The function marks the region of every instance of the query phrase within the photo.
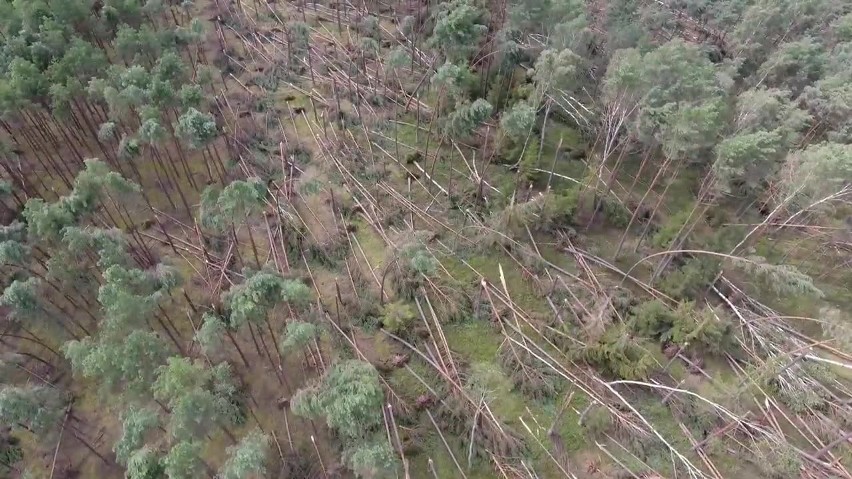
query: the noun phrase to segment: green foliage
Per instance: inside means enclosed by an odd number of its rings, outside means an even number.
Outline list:
[[[599,369],[603,374],[623,379],[638,380],[646,379],[656,363],[652,355],[632,338],[626,329],[620,326],[616,326],[608,329],[598,341],[589,344],[581,351],[581,357],[586,361]]]
[[[645,54],[630,50],[614,55],[604,83],[604,96],[608,101],[624,107],[637,102],[639,107],[635,118],[640,138],[645,143],[656,141],[661,144],[665,153],[672,157],[689,157],[714,145],[718,134],[724,125],[726,104],[723,98],[724,89],[716,70],[701,47],[678,40],[672,40]]]
[[[110,170],[106,164],[96,159],[85,160],[85,169],[79,172],[74,182],[72,192],[53,203],[47,203],[39,198],[34,198],[27,201],[23,213],[31,235],[38,239],[46,241],[55,241],[59,239],[65,227],[71,226],[85,215],[92,212],[107,193],[112,193],[118,196],[137,191],[139,186],[125,179],[119,174]]]
[[[394,474],[397,463],[396,453],[390,447],[385,437],[380,435],[379,437],[368,442],[360,444],[344,452],[344,459],[345,463],[355,474],[359,478],[374,479],[395,477]]]
[[[65,227],[63,231],[62,241],[68,252],[83,262],[87,251],[94,251],[97,256],[97,265],[101,270],[106,270],[113,266],[126,268],[133,262],[128,252],[129,247],[124,233],[117,229],[102,229],[90,227]],[[55,259],[57,255],[50,259]],[[53,268],[48,268],[53,272]]]
[[[208,186],[201,192],[199,216],[199,223],[206,229],[212,231],[220,232],[224,231],[228,223],[228,219],[222,215],[218,204],[218,200],[222,190],[216,186]]]
[[[766,286],[778,295],[810,295],[820,298],[824,296],[823,292],[815,286],[811,277],[800,271],[794,265],[788,264],[777,265],[769,263],[766,259],[758,256],[751,256],[746,258],[734,260],[735,265],[747,273],[755,276]]]
[[[220,411],[218,406],[222,404],[212,393],[203,389],[198,388],[187,391],[169,404],[171,411],[170,420],[168,430],[171,436],[179,440],[188,440],[192,438],[199,438],[209,433],[214,423],[221,421],[225,422],[227,412]]]
[[[291,321],[287,323],[284,338],[281,343],[281,348],[285,350],[294,349],[301,349],[310,344],[314,339],[319,337],[320,330],[315,324],[302,321]]]
[[[49,83],[36,64],[22,58],[14,58],[8,65],[8,75],[10,87],[18,94],[20,98],[31,100],[36,102],[47,95]]]
[[[206,369],[201,363],[192,363],[188,358],[178,357],[170,357],[166,365],[157,368],[157,377],[152,388],[155,398],[166,403],[171,410],[169,428],[170,434],[178,440],[188,440],[202,437],[208,433],[214,425],[225,425],[233,423],[239,418],[240,412],[237,407],[237,391],[232,381],[227,363],[223,363],[211,369]]]
[[[5,385],[0,388],[0,419],[2,423],[14,427],[22,425],[37,435],[44,434],[57,426],[66,406],[65,399],[59,390],[45,386],[31,386],[21,387]]]
[[[359,50],[363,59],[375,59],[380,53],[380,47],[378,43],[375,39],[371,38],[362,38],[359,46]]]
[[[678,103],[668,103],[660,107],[650,109],[649,115],[658,128],[657,138],[662,144],[667,155],[675,157],[693,154],[697,151],[711,147],[717,142],[717,135],[723,125],[725,102],[720,98],[713,98],[697,104],[674,106]]]
[[[120,26],[117,31],[114,41],[116,51],[123,60],[132,64],[149,63],[159,55],[163,46],[156,30],[147,25],[143,25],[136,29],[126,24]]]
[[[201,364],[191,362],[188,358],[174,357],[169,357],[166,365],[158,368],[156,381],[153,387],[155,397],[161,400],[171,400],[178,397],[185,391],[197,388],[201,388],[207,379],[207,375],[204,368]]]
[[[724,314],[718,314],[709,308],[699,311],[696,315],[691,317],[693,323],[685,323],[680,325],[672,332],[672,341],[678,344],[688,345],[700,352],[719,356],[732,352],[738,347],[734,334],[734,325]]]
[[[310,40],[310,29],[305,23],[298,21],[287,23],[288,40],[291,42],[292,51],[297,55],[302,55],[307,51]]]
[[[764,388],[775,396],[779,401],[796,414],[807,414],[817,411],[825,410],[827,401],[831,400],[828,392],[815,386],[815,380],[825,384],[836,380],[836,376],[824,364],[792,358],[787,354],[771,357],[763,366],[763,370],[759,372],[757,379]]]
[[[487,26],[483,24],[483,12],[476,7],[468,0],[453,0],[439,4],[436,15],[435,26],[429,41],[429,45],[439,50],[447,61],[466,63],[470,55],[477,49],[480,40],[487,30]]]
[[[183,83],[182,81],[185,77],[187,70],[181,57],[173,50],[169,50],[159,57],[155,66],[152,70],[152,75],[159,80],[167,82],[171,85],[175,86]]]
[[[208,113],[202,113],[191,106],[178,120],[175,130],[178,135],[185,139],[191,148],[196,149],[200,148],[211,142],[218,134],[214,118]]]
[[[733,325],[728,321],[716,317],[715,313],[711,309],[696,310],[694,304],[690,302],[680,303],[674,311],[659,300],[652,300],[640,304],[631,311],[630,327],[633,331],[642,336],[652,338],[663,343],[672,343],[685,348],[689,347],[702,353],[719,354],[732,351],[735,345]]]
[[[828,19],[837,18],[842,2],[802,1],[783,0],[778,2],[754,2],[740,12],[741,18],[731,33],[731,45],[739,50],[742,64],[741,71],[745,75],[751,74],[757,66],[762,64],[778,45],[793,37],[809,32],[816,33],[825,27]]]
[[[785,442],[768,439],[764,439],[759,441],[754,449],[758,465],[767,478],[772,479],[782,479],[799,476],[802,466],[799,454],[795,449]]]
[[[467,67],[462,67],[455,63],[447,61],[437,69],[435,73],[430,80],[432,85],[442,90],[446,96],[454,102],[459,102],[464,99],[472,82],[472,76]]]
[[[267,312],[280,303],[288,302],[295,307],[303,307],[310,301],[311,291],[305,284],[295,280],[286,280],[277,273],[261,271],[247,277],[245,282],[234,287],[225,295],[224,299],[230,310],[230,322],[233,327],[238,328],[247,321],[257,322],[266,317]]]
[[[691,216],[690,208],[687,208],[665,219],[663,224],[651,238],[651,243],[656,247],[665,250],[669,249],[679,233]]]
[[[269,437],[258,429],[254,429],[244,436],[237,445],[229,446],[226,451],[227,458],[221,469],[218,477],[222,479],[247,479],[254,476],[263,477],[266,473],[266,458],[268,450]]]
[[[584,59],[569,49],[556,50],[552,49],[545,49],[539,56],[535,63],[533,77],[537,89],[539,102],[547,92],[561,90],[570,91],[575,90],[579,85],[584,64]]]
[[[846,42],[852,41],[852,13],[847,13],[834,21],[832,24],[832,28],[836,37],[839,41]]]
[[[407,330],[410,324],[416,317],[414,310],[410,304],[402,301],[398,301],[385,304],[382,311],[382,322],[384,329],[397,334]]]
[[[12,475],[11,473],[17,465],[18,462],[25,458],[20,442],[15,436],[8,435],[0,440],[0,474]],[[29,479],[26,475],[22,474],[20,479]]]
[[[812,119],[808,113],[802,110],[794,103],[789,100],[791,92],[784,90],[760,87],[744,91],[738,95],[733,126],[738,134],[743,134],[763,132],[777,132],[783,139],[785,145],[790,146],[799,138],[800,134],[810,123]]]
[[[852,89],[849,81],[851,69],[838,73],[832,74],[812,85],[806,86],[801,96],[802,100],[814,117],[825,123],[829,130],[826,135],[829,140],[841,143],[848,143],[852,136]],[[852,43],[846,48],[852,53]]]
[[[403,257],[408,260],[408,265],[414,273],[425,275],[427,276],[435,274],[437,267],[437,261],[434,256],[428,253],[423,249],[415,248],[417,249],[407,250],[403,253]]]
[[[0,264],[20,266],[25,265],[29,257],[30,251],[29,247],[26,246],[17,241],[10,241],[0,241]]]
[[[72,224],[75,219],[73,214],[64,202],[48,203],[39,198],[32,198],[26,203],[22,214],[26,221],[30,234],[39,239],[48,240],[54,240],[58,239],[63,228]]]
[[[164,340],[154,333],[146,330],[135,330],[127,334],[108,339],[103,337],[97,340],[88,337],[78,341],[69,341],[63,347],[64,355],[69,359],[73,371],[83,377],[94,379],[107,390],[116,390],[120,387],[132,395],[142,395],[148,392],[156,376],[157,368],[164,363],[169,354],[169,349]]]
[[[378,18],[372,15],[366,15],[361,18],[357,25],[358,29],[362,35],[369,37],[373,37],[378,39],[382,38],[381,37]]]
[[[134,137],[129,137],[123,134],[118,146],[118,154],[119,158],[126,161],[138,157],[141,152],[141,147],[138,139]]]
[[[251,178],[246,181],[238,180],[233,181],[221,190],[215,186],[209,186],[202,191],[201,200],[200,219],[202,226],[212,231],[221,232],[229,225],[233,225],[250,216],[259,213],[264,207],[264,200],[266,193],[266,185],[258,178]]]
[[[211,354],[221,348],[223,336],[226,332],[226,326],[220,317],[212,313],[204,313],[202,320],[202,324],[195,333],[194,339],[206,354]]]
[[[587,22],[585,5],[579,0],[517,0],[510,2],[509,13],[510,24],[524,32],[544,34],[545,38],[549,36],[549,43],[564,47],[571,47],[580,46],[585,38],[585,30],[587,26]]]
[[[263,206],[263,202],[266,192],[266,186],[261,182],[259,178],[251,178],[246,181],[236,180],[227,185],[222,191],[218,198],[217,203],[221,214],[227,217],[236,218],[248,216],[257,213]]]
[[[480,98],[476,100],[471,104],[465,104],[457,105],[453,112],[449,114],[444,125],[444,133],[452,137],[459,138],[464,138],[470,136],[473,132],[475,128],[490,117],[493,111],[493,107],[485,100]]]
[[[777,170],[781,159],[783,145],[781,133],[777,130],[771,131],[760,131],[733,136],[722,141],[716,148],[717,157],[712,166],[722,191],[728,193],[739,190],[746,193],[760,191],[769,176]]]
[[[7,286],[0,298],[0,305],[8,307],[12,309],[12,317],[19,319],[31,318],[39,312],[43,311],[38,300],[39,295],[37,289],[38,284],[40,283],[38,279],[31,277],[23,281],[17,279]]]
[[[558,229],[571,225],[578,204],[579,192],[578,188],[569,187],[557,193],[552,190],[538,195],[526,202],[509,204],[501,211],[494,213],[487,223],[491,231],[487,231],[483,237],[488,243],[497,244],[505,242],[507,238],[523,237],[527,235],[526,230],[549,232]]]
[[[164,469],[156,452],[150,446],[145,446],[132,454],[128,460],[125,475],[125,479],[159,479],[164,478]]]
[[[785,175],[783,187],[790,194],[794,195],[796,205],[803,207],[841,189],[852,176],[852,145],[825,142],[810,145],[803,150],[792,153],[788,159],[788,166],[791,170],[789,174]]]
[[[659,286],[662,291],[676,298],[686,299],[695,297],[701,294],[709,288],[713,280],[715,280],[721,268],[720,262],[715,258],[704,255],[699,255],[686,260],[684,264],[669,273],[664,277]]]
[[[536,229],[543,231],[547,231],[571,225],[579,203],[579,195],[580,191],[579,186],[565,187],[557,193],[552,190],[544,194],[544,198],[540,215],[540,222],[535,223]]]
[[[424,277],[433,277],[438,270],[438,263],[436,258],[418,242],[418,239],[402,246],[397,254],[396,268],[392,276],[397,292],[408,298],[413,298],[418,290],[425,282]]]
[[[587,434],[591,435],[593,437],[597,437],[608,431],[612,426],[614,421],[611,413],[607,408],[599,406],[593,406],[586,414],[582,425]]]
[[[514,142],[510,140],[505,142],[511,147],[504,147],[501,152],[504,162],[518,165],[518,176],[524,180],[531,182],[536,182],[541,176],[541,172],[536,170],[539,169],[540,153],[540,144],[535,135],[531,135],[526,141]]]
[[[157,144],[165,138],[166,134],[165,128],[161,125],[159,121],[155,119],[146,119],[140,126],[137,136],[142,142],[149,144]]]
[[[92,211],[95,207],[97,202],[103,199],[108,192],[118,196],[138,191],[140,186],[122,177],[119,173],[110,170],[108,164],[96,159],[87,159],[85,163],[85,169],[79,172],[75,180],[71,194],[63,198],[69,210],[78,217],[86,212]]]
[[[511,109],[504,113],[501,118],[500,123],[502,129],[509,138],[516,143],[523,143],[530,133],[535,121],[536,113],[535,109],[526,102],[521,101],[514,104]]]
[[[144,271],[115,264],[106,269],[103,273],[103,281],[98,291],[98,300],[102,305],[105,315],[102,327],[110,333],[119,333],[144,324],[145,319],[153,315],[158,305],[168,297],[170,290],[176,286],[176,279],[169,270],[165,269],[152,271]]]
[[[801,92],[804,87],[820,78],[826,59],[824,46],[812,37],[806,37],[802,39],[783,43],[777,47],[758,70],[757,74],[765,78],[768,84],[789,89],[795,94]]]
[[[821,327],[824,336],[832,338],[834,343],[839,350],[848,350],[852,349],[852,327],[846,319],[846,315],[842,310],[832,307],[824,307],[819,310],[820,316],[823,320]]]
[[[677,311],[673,311],[667,306],[659,300],[654,300],[642,303],[633,309],[631,327],[635,332],[643,336],[658,339],[663,339],[664,335],[668,335],[678,320],[692,308],[692,304],[686,303],[682,304]]]
[[[158,418],[155,411],[148,409],[142,409],[131,406],[122,416],[122,431],[121,436],[112,449],[116,455],[116,460],[122,464],[126,464],[133,452],[141,448],[145,443],[145,438],[148,433],[155,429],[158,424]]]
[[[620,203],[617,199],[608,195],[598,199],[601,201],[601,213],[610,225],[619,228],[625,228],[629,223],[631,215],[624,205]]]
[[[323,377],[322,382],[313,388],[299,390],[292,400],[292,409],[295,414],[308,417],[324,416],[329,427],[345,437],[352,439],[363,438],[365,434],[382,423],[382,411],[384,396],[377,371],[371,364],[354,359],[336,363],[328,373]]]
[[[603,82],[603,99],[608,103],[614,103],[624,101],[628,104],[637,103],[642,84],[641,72],[642,56],[641,52],[635,49],[622,49],[614,52],[610,60]]]
[[[333,17],[278,24],[277,15],[294,6],[256,14],[257,29],[205,11],[204,2],[151,0],[10,0],[0,3],[0,109],[9,138],[0,150],[0,212],[5,219],[24,198],[23,223],[0,227],[0,261],[6,281],[0,302],[10,321],[3,354],[4,379],[60,377],[40,363],[54,361],[47,349],[86,328],[86,337],[59,346],[73,373],[58,383],[89,403],[93,387],[107,404],[132,404],[108,430],[119,435],[114,454],[132,478],[197,478],[211,475],[201,455],[221,467],[222,479],[312,475],[288,455],[283,470],[267,470],[268,438],[254,430],[223,458],[218,429],[241,423],[243,401],[226,366],[199,361],[232,357],[226,335],[241,336],[246,322],[282,324],[278,309],[306,313],[314,294],[300,279],[308,267],[318,289],[329,289],[338,269],[316,238],[317,228],[337,235],[381,221],[394,244],[364,246],[370,263],[383,272],[391,299],[381,303],[373,287],[345,299],[345,323],[381,323],[387,331],[413,338],[417,297],[437,286],[431,301],[441,322],[465,310],[479,278],[455,257],[466,240],[479,250],[465,261],[494,283],[499,260],[512,296],[555,343],[606,377],[646,379],[656,372],[659,342],[674,344],[697,356],[739,352],[734,322],[707,292],[720,272],[757,300],[770,291],[798,310],[819,311],[824,337],[845,345],[843,271],[800,270],[773,258],[721,259],[717,256],[677,254],[657,287],[680,304],[615,297],[599,305],[548,276],[546,261],[574,273],[575,266],[560,253],[578,209],[580,188],[559,178],[584,162],[553,158],[553,123],[539,139],[536,117],[543,103],[554,117],[587,104],[589,119],[570,151],[615,149],[617,198],[592,192],[609,227],[624,227],[636,198],[667,186],[648,248],[672,248],[688,219],[693,194],[709,206],[688,240],[709,251],[730,251],[761,218],[753,205],[842,238],[849,210],[848,195],[823,202],[825,196],[849,188],[852,174],[852,18],[848,2],[816,0],[606,0],[511,0],[504,6],[478,0],[363,5],[344,20],[358,31],[343,51],[317,41]],[[395,477],[395,445],[384,440],[382,379],[372,366],[333,355],[324,377],[291,400],[294,412],[326,420],[333,434],[316,438],[321,453],[339,445],[339,460],[359,477]],[[502,346],[486,320],[447,328],[449,346],[467,360],[463,386],[488,398],[498,418],[514,421],[525,405],[517,390],[536,397],[527,411],[538,419],[553,412],[564,385],[532,355]],[[147,266],[174,251],[195,250],[178,224],[200,223],[214,259],[223,259],[223,238],[283,200],[282,209],[302,212],[271,218],[271,241],[284,243],[293,271],[285,277],[266,269],[231,275],[221,296],[208,297],[196,277],[183,297],[174,294],[179,276],[168,268]],[[340,220],[318,194],[353,189],[348,173],[322,161],[296,161],[296,196],[291,203],[276,190],[286,173],[279,165],[279,140],[291,147],[322,134],[325,118],[310,99],[311,81],[338,74],[338,66],[352,79],[337,89],[348,118],[359,100],[356,82],[368,87],[363,131],[351,129],[323,157],[351,156],[367,223]],[[796,415],[837,415],[827,396],[840,379],[797,355],[771,321],[752,321],[748,326],[766,369],[756,383]],[[434,172],[412,171],[409,201],[425,206],[436,182],[451,196],[449,211],[438,201],[427,208],[436,219],[418,220],[425,241],[377,209],[408,177],[373,157],[392,143],[376,136],[396,120],[418,128],[404,128],[411,161],[429,168],[422,145],[439,158]],[[29,385],[0,387],[0,421],[53,434],[69,403],[59,390]],[[718,419],[676,395],[667,406],[633,393],[630,399],[679,450],[690,450],[669,414],[700,436]],[[781,435],[747,445],[766,477],[796,477],[804,467]],[[285,37],[271,66],[234,53],[234,34],[217,46],[208,20],[240,36],[275,33]],[[197,196],[194,181],[210,158],[217,141],[222,125],[238,122],[225,159],[243,169]],[[671,454],[655,438],[624,435],[628,468],[643,462],[667,475]],[[287,320],[279,346],[291,354],[311,346],[324,331],[313,316]],[[434,394],[408,373],[417,372],[441,393],[440,380],[418,360],[388,376],[409,378],[400,393],[408,397]],[[199,348],[183,359],[152,324],[175,317],[179,343],[188,337],[187,307]],[[473,428],[495,454],[517,459],[546,477],[553,470],[539,454],[507,454],[492,430]],[[455,156],[451,140],[474,140],[476,175],[485,179],[478,189],[449,157]],[[773,232],[773,252],[796,261],[817,243],[791,241],[803,228]],[[269,421],[272,391],[257,390],[258,364],[247,364],[245,376],[258,402],[258,417]],[[584,421],[588,433],[620,432],[605,407],[594,407]],[[171,211],[163,203],[177,188],[201,208],[194,215]],[[442,447],[431,435],[423,455],[412,451],[412,477],[429,476],[424,461]],[[569,344],[573,319],[598,321],[579,348]],[[420,446],[417,417],[399,417],[405,445]],[[278,129],[281,101],[290,101],[298,116]],[[144,195],[117,172],[133,172],[148,189],[169,189]],[[15,429],[26,447],[55,443]],[[237,69],[249,71],[246,88],[229,88]],[[219,118],[212,97],[216,92],[234,111]],[[613,239],[580,233],[578,248]],[[245,144],[257,159],[242,162],[232,147]],[[262,109],[271,128],[254,128],[251,115]],[[663,158],[675,166],[649,186]],[[161,220],[178,243],[171,248],[161,240]],[[350,272],[355,288],[365,286],[363,267]],[[453,424],[471,434],[468,410]],[[195,313],[210,301],[227,314]],[[346,198],[343,220],[362,210]],[[436,476],[454,471],[443,453]],[[29,456],[20,468],[47,474]],[[714,377],[725,379],[724,361],[713,361]],[[500,134],[480,135],[494,120],[499,119]],[[749,235],[764,250],[764,228]],[[431,83],[422,86],[419,72],[431,69]],[[541,299],[552,295],[556,317]],[[81,159],[102,152],[107,162]],[[610,266],[592,261],[593,274]],[[314,195],[306,217],[303,197]],[[511,258],[493,256],[505,247]],[[493,313],[482,304],[480,319]],[[551,158],[557,171],[546,177]],[[331,336],[321,346],[336,348]]]
[[[7,225],[0,225],[0,241],[9,241],[22,242],[26,241],[27,235],[27,225],[16,220]]]
[[[202,451],[201,443],[189,441],[182,441],[172,446],[167,455],[163,458],[162,462],[166,476],[170,479],[196,479],[204,476],[204,467],[200,456]]]
[[[393,72],[398,72],[411,63],[410,53],[403,47],[399,46],[392,49],[387,55],[385,62],[385,68]]]

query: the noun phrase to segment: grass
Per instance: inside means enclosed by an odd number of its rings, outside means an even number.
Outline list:
[[[451,349],[467,360],[476,362],[495,361],[501,342],[499,335],[492,328],[490,324],[484,321],[470,320],[465,322],[449,324],[444,327],[444,332]]]
[[[556,157],[554,172],[575,178],[579,180],[586,174],[587,168],[582,157],[586,144],[579,131],[572,127],[558,121],[549,121],[546,129],[540,161],[538,167],[548,171],[554,163],[554,157]],[[555,182],[564,181],[554,177]]]
[[[526,429],[521,423],[521,417],[540,443],[549,447],[551,443],[546,431],[553,423],[558,413],[556,402],[531,400],[516,390],[511,380],[501,368],[495,364],[501,343],[500,337],[490,324],[483,321],[468,321],[445,326],[444,331],[451,349],[469,363],[467,385],[474,392],[484,395],[495,414],[514,430],[526,435]],[[577,424],[577,414],[571,408],[562,415],[559,430],[568,451],[573,452],[578,451],[584,447],[586,443],[581,430]],[[581,409],[586,401],[585,396],[576,396],[571,406]],[[543,459],[543,452],[537,444],[531,446],[533,450],[532,454],[539,459]]]
[[[433,467],[439,479],[448,479],[460,477],[458,470],[441,439],[435,432],[422,439],[422,451],[410,458],[410,465],[412,477],[421,478],[429,478],[434,477],[428,464],[429,460],[433,460]],[[456,459],[464,469],[468,479],[491,479],[495,478],[495,472],[491,470],[491,465],[479,460],[472,461],[471,468],[467,467],[468,450],[466,448],[466,441],[450,434],[444,434]]]
[[[358,228],[355,237],[358,241],[358,245],[353,243],[356,253],[359,262],[363,262],[365,256],[369,263],[371,268],[379,274],[385,262],[387,247],[382,238],[373,229],[370,225],[360,220],[355,220],[352,224]],[[363,255],[360,253],[363,249]],[[366,270],[365,273],[370,274]],[[360,250],[357,246],[360,245]]]
[[[408,364],[408,368],[402,368],[396,369],[390,374],[389,381],[395,392],[410,400],[416,400],[419,396],[427,394],[431,391],[421,381],[421,379],[427,383],[433,389],[440,388],[440,382],[436,374],[432,368],[423,361],[414,359]]]
[[[466,261],[470,268],[458,259],[448,256],[443,256],[439,259],[452,276],[464,284],[476,284],[482,276],[501,290],[503,289],[500,276],[500,270],[502,266],[503,275],[512,300],[525,311],[532,313],[546,313],[550,311],[547,304],[533,288],[529,279],[525,277],[523,273],[513,259],[502,253],[493,253],[489,255],[479,254],[467,255]]]

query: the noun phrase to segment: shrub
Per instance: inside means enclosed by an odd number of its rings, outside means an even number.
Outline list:
[[[717,259],[705,256],[701,256],[688,259],[684,264],[667,275],[660,284],[660,289],[664,292],[676,298],[684,298],[696,297],[709,287],[720,270],[720,263]]]
[[[632,320],[630,324],[633,331],[642,336],[660,340],[667,336],[673,328],[678,319],[677,315],[667,306],[659,300],[652,300],[640,304],[632,310]]]
[[[576,212],[579,200],[579,188],[575,186],[566,188],[557,193],[551,191],[543,194],[539,216],[539,221],[536,222],[536,229],[542,231],[551,231],[560,228],[568,227],[573,224],[573,219]]]
[[[782,479],[800,476],[800,470],[802,465],[797,453],[789,444],[778,442],[772,442],[768,439],[764,439],[758,443],[755,449],[754,448],[758,466],[768,478],[775,479]]]
[[[384,306],[382,316],[382,323],[385,329],[394,333],[398,333],[407,330],[411,322],[415,317],[415,313],[410,304],[402,301],[389,303]]]
[[[603,374],[629,380],[642,380],[647,378],[655,362],[654,358],[645,348],[641,347],[625,328],[618,326],[608,329],[597,342],[588,344],[582,351],[582,356],[586,361],[599,369]]]
[[[666,219],[666,220],[657,232],[651,237],[651,244],[658,248],[665,249],[669,249],[676,236],[681,230],[691,214],[688,209],[679,212],[676,214]]]
[[[628,224],[630,220],[630,216],[627,210],[613,198],[606,197],[599,199],[602,203],[601,210],[606,221],[611,225],[618,228],[625,228]]]
[[[521,178],[528,182],[536,183],[541,177],[541,172],[535,170],[539,169],[540,149],[539,141],[534,136],[527,142],[524,150],[524,141],[518,142],[512,152],[516,158],[523,153],[519,160],[518,173]]]
[[[685,302],[678,305],[677,309],[673,310],[658,300],[652,300],[639,305],[632,310],[630,325],[633,331],[640,335],[654,339],[664,343],[670,342],[682,346],[687,346],[701,353],[718,354],[732,350],[735,346],[733,325],[724,318],[717,319],[715,313],[709,309],[696,311],[693,302]]]

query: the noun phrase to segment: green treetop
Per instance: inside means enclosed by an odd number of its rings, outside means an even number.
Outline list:
[[[352,439],[364,437],[371,429],[380,425],[382,421],[382,408],[384,396],[376,369],[370,363],[354,360],[349,360],[335,364],[325,376],[320,384],[313,388],[300,390],[293,399],[292,406],[294,413],[303,416],[324,416],[329,427],[341,434]]]
[[[266,473],[266,458],[268,450],[269,437],[256,428],[242,438],[238,444],[227,448],[226,452],[228,457],[220,470],[219,477],[223,479],[247,479],[253,477],[263,477]]]

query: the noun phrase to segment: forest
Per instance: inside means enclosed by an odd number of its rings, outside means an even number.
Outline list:
[[[852,3],[837,0],[0,0],[0,479],[317,479],[852,478],[852,51]]]

